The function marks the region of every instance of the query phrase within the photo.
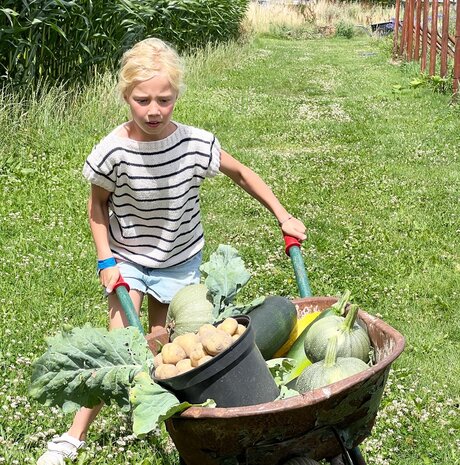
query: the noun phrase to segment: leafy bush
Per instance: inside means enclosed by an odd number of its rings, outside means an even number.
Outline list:
[[[32,2],[18,2],[14,0],[4,0],[0,9],[0,82],[20,86],[29,85],[35,88],[42,81],[53,83],[86,81],[96,67],[100,70],[116,68],[121,54],[136,42],[148,36],[156,36],[172,43],[180,50],[198,48],[210,42],[215,43],[230,40],[238,36],[240,25],[245,15],[249,0],[179,0],[172,2],[168,0],[148,0],[141,2],[126,0],[113,0],[107,3],[101,0],[78,2],[66,0],[39,0]]]
[[[352,24],[342,21],[341,21],[337,24],[336,31],[336,36],[351,39],[355,34],[354,26]]]

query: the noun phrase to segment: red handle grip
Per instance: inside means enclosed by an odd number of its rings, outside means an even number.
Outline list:
[[[113,291],[115,291],[118,287],[122,286],[125,287],[128,292],[130,291],[130,287],[129,287],[128,283],[126,283],[121,275],[120,275],[117,281],[113,287]]]
[[[284,234],[285,248],[285,252],[289,257],[289,251],[292,246],[296,246],[300,248],[300,244],[299,240],[291,236],[285,235]]]

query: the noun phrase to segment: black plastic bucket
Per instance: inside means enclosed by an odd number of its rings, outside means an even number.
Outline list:
[[[208,399],[213,399],[219,407],[234,407],[259,404],[272,401],[278,397],[279,390],[271,374],[263,357],[255,343],[254,335],[249,316],[243,315],[235,317],[239,323],[244,325],[247,329],[233,345],[223,352],[202,365],[180,375],[166,379],[158,380],[154,378],[155,382],[174,393],[181,402],[200,403],[204,402]]]

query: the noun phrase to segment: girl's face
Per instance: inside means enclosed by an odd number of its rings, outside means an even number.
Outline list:
[[[132,121],[130,127],[130,138],[140,141],[155,141],[163,139],[167,137],[174,132],[175,126],[171,121],[172,114],[174,109],[177,98],[177,93],[172,87],[167,77],[163,74],[159,74],[151,79],[141,82],[133,87],[130,94],[125,96],[125,100],[130,108],[132,116]]]

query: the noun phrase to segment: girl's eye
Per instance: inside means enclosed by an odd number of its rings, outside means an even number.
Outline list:
[[[147,99],[136,99],[136,102],[140,104],[145,104],[147,103]]]

